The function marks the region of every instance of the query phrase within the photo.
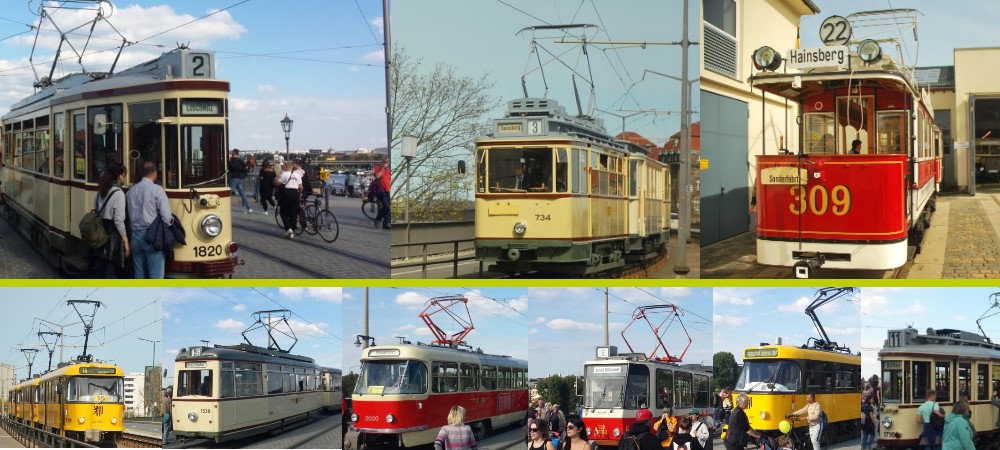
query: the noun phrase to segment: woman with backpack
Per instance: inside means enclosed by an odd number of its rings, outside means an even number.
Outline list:
[[[875,400],[874,396],[865,396],[861,407],[862,419],[862,450],[872,450],[876,433],[876,427],[877,417],[876,419],[874,404]]]
[[[103,172],[99,181],[98,190],[94,204],[94,209],[99,212],[107,237],[107,241],[102,247],[95,249],[94,260],[95,278],[119,278],[125,275],[124,270],[131,253],[125,224],[126,214],[126,196],[121,187],[125,179],[125,167],[119,163],[115,163]]]

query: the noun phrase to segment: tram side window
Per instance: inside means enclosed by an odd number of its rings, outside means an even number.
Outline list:
[[[492,148],[487,153],[489,171],[487,183],[491,192],[553,192],[553,150],[549,148],[530,148],[524,149]]]
[[[950,362],[944,361],[936,361],[934,365],[934,374],[935,386],[934,388],[937,392],[937,400],[940,402],[948,402],[952,401],[951,388],[951,366]]]
[[[453,362],[432,362],[432,392],[439,393],[454,392],[458,392],[459,379],[458,364]]]
[[[263,390],[262,381],[261,364],[247,363],[235,363],[235,384],[237,396],[241,397],[258,396],[262,395]]]
[[[22,161],[22,168],[29,170],[35,170],[34,147],[34,131],[25,131],[21,133],[20,142]]]
[[[496,378],[497,374],[497,370],[495,366],[485,366],[485,364],[482,368],[482,382],[481,384],[484,390],[497,390],[497,383]]]
[[[807,392],[821,393],[822,392],[833,392],[834,382],[834,371],[831,363],[816,361],[810,361],[806,363],[809,368],[807,371]]]
[[[674,383],[673,378],[674,372],[667,369],[656,369],[656,396],[655,409],[660,410],[664,408],[672,406],[673,391]]]
[[[122,120],[122,106],[118,104],[89,107],[87,112],[88,116],[89,169],[87,175],[87,182],[98,182],[101,173],[114,163],[119,163],[123,161],[122,147],[123,148],[121,124]],[[98,128],[96,121],[99,115],[103,115],[106,121],[106,125]]]
[[[49,130],[47,129],[40,129],[35,131],[34,136],[35,160],[36,166],[36,172],[47,174],[51,173],[49,168],[51,161],[49,160],[48,151],[50,140]]]
[[[73,133],[72,142],[74,154],[73,157],[73,178],[81,180],[85,178],[86,174],[86,159],[85,155],[86,129],[86,120],[84,114],[81,113],[73,115]]]
[[[485,161],[486,151],[483,149],[477,149],[476,156],[477,192],[481,193],[485,193],[486,183],[486,159]]]
[[[901,111],[893,112],[879,112],[878,117],[878,153],[883,154],[904,154],[906,151],[906,144],[905,140],[906,130],[906,126],[905,113]]]
[[[835,377],[836,375],[835,388],[836,391],[854,391],[853,374],[852,367],[847,365],[839,364],[836,369]]]
[[[556,152],[557,159],[556,162],[555,182],[556,192],[564,193],[567,192],[568,184],[568,150],[564,148],[559,148]]]
[[[912,378],[911,398],[913,402],[919,402],[925,399],[927,390],[932,388],[931,377],[931,367],[929,362],[923,362],[915,361],[911,363],[912,373]]]
[[[803,139],[804,153],[809,154],[833,154],[836,152],[835,141],[835,124],[833,112],[829,113],[809,113],[804,115],[805,119],[804,126],[805,131]]]
[[[267,388],[267,394],[279,394],[283,392],[283,386],[282,377],[279,366],[270,366],[269,365],[266,378]]]
[[[989,364],[977,364],[977,396],[975,400],[990,400],[990,392],[988,391],[989,369]]]
[[[185,184],[192,184],[211,180],[221,176],[225,170],[226,157],[224,147],[224,127],[219,125],[182,126],[183,145],[181,161],[183,165],[183,177]],[[225,180],[221,179],[212,185],[220,186],[225,184]]]
[[[470,364],[461,364],[460,369],[461,384],[461,389],[465,391],[474,391],[479,389],[478,384],[477,375],[479,371],[479,366]]]
[[[296,385],[294,375],[294,368],[289,366],[282,366],[282,376],[283,391],[287,393],[290,392],[296,392]]]
[[[711,406],[710,397],[710,378],[706,375],[694,374],[695,394],[695,407],[703,408]]]
[[[178,376],[178,384],[175,395],[177,397],[203,395],[204,396],[211,396],[211,383],[212,371],[207,369],[202,370],[180,370]]]
[[[137,174],[141,173],[144,162],[153,161],[161,170],[160,177],[166,180],[176,180],[177,175],[162,167],[162,146],[161,125],[155,122],[161,118],[159,101],[155,102],[128,105],[128,120],[129,140],[128,144],[130,173]]]
[[[883,400],[893,402],[901,402],[903,390],[902,365],[902,361],[883,361],[883,367],[882,382],[881,387]],[[922,396],[913,398],[922,398]]]
[[[673,406],[676,408],[688,408],[692,406],[694,400],[693,387],[693,381],[692,374],[688,372],[676,372],[675,377],[676,381],[674,393],[674,402]]]
[[[648,407],[649,378],[650,376],[648,367],[643,365],[628,365],[628,376],[625,394],[625,409],[640,409]]]
[[[65,122],[65,114],[61,112],[54,114],[52,144],[53,142],[53,176],[57,178],[64,178],[65,165],[64,148]]]
[[[967,400],[971,400],[970,391],[970,385],[972,373],[971,367],[971,363],[959,363],[957,376],[959,385],[958,388],[958,396],[963,397]]]

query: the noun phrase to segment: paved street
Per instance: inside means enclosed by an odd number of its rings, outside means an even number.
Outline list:
[[[1000,278],[1000,191],[982,189],[976,196],[960,195],[940,196],[937,201],[937,211],[933,214],[931,225],[921,245],[921,253],[897,271],[874,271],[818,269],[813,278],[858,278],[871,279],[890,278],[913,279],[971,279]],[[794,278],[791,268],[766,266],[756,263],[756,247],[755,234],[748,232],[701,248],[702,274],[703,278]]]
[[[20,278],[25,279],[30,278],[34,279],[49,278],[62,278],[61,274],[55,268],[44,262],[31,244],[12,228],[5,218],[0,218],[0,262],[0,278]]]
[[[243,446],[240,448],[261,449],[284,449],[291,448],[334,449],[342,447],[340,430],[341,414],[325,415],[307,425],[272,436],[267,436],[255,442]]]

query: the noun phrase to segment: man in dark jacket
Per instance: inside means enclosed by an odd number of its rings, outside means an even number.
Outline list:
[[[661,450],[661,446],[655,435],[651,431],[653,413],[647,409],[637,411],[634,422],[619,442],[618,450]]]
[[[244,179],[247,174],[247,169],[245,163],[240,156],[238,149],[233,149],[231,157],[229,161],[228,167],[230,179],[230,188],[234,195],[238,193],[241,199],[243,207],[246,209],[246,213],[253,213],[243,187]]]

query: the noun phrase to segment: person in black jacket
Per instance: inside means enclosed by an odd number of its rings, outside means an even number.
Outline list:
[[[619,441],[618,450],[661,450],[660,442],[651,431],[653,413],[647,409],[643,409],[636,413],[635,420],[629,429]]]
[[[244,179],[247,173],[246,165],[240,156],[238,149],[233,149],[231,159],[230,157],[228,167],[230,179],[230,186],[231,190],[234,194],[238,193],[246,210],[246,213],[253,213],[244,190]]]
[[[740,393],[736,400],[736,406],[732,411],[730,417],[728,430],[724,443],[726,450],[742,450],[746,448],[748,436],[755,438],[760,438],[761,434],[755,430],[750,426],[748,418],[744,410],[749,406],[749,397],[744,393]]]

